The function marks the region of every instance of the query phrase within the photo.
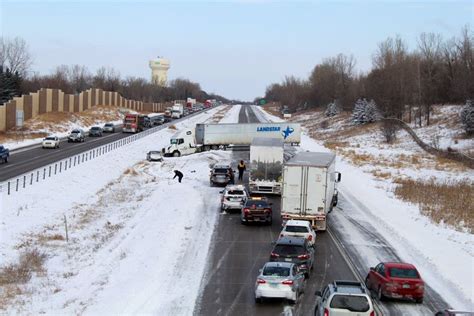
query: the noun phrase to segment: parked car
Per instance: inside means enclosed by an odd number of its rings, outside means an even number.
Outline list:
[[[308,240],[302,238],[296,237],[280,237],[276,243],[271,253],[270,257],[270,261],[275,262],[291,262],[297,264],[300,270],[304,273],[306,277],[310,277],[310,273],[313,268],[315,252],[314,248],[309,244]]]
[[[83,130],[81,129],[75,129],[73,130],[72,130],[68,137],[68,142],[84,142],[85,140],[85,134]]]
[[[326,286],[323,291],[316,291],[316,305],[314,313],[315,316],[338,315],[351,316],[349,315],[360,316],[375,316],[373,304],[368,291],[365,287],[363,283],[355,281],[334,281]]]
[[[365,281],[367,288],[376,292],[379,300],[383,300],[385,298],[409,298],[413,299],[418,303],[422,303],[424,295],[424,282],[414,265],[406,263],[390,262],[382,262],[375,267],[371,267]]]
[[[211,186],[216,185],[225,185],[229,184],[230,181],[229,170],[231,167],[229,163],[216,163],[211,170],[210,178],[210,182]]]
[[[309,221],[301,220],[288,220],[285,225],[281,232],[280,237],[288,236],[297,237],[303,238],[308,240],[308,243],[312,246],[314,245],[316,238],[316,233],[313,229]]]
[[[115,125],[112,123],[106,123],[103,128],[103,132],[111,133],[115,133],[116,129],[115,130]]]
[[[44,138],[42,142],[42,148],[59,148],[60,146],[60,139],[56,136],[49,136],[45,138]]]
[[[268,202],[266,198],[262,197],[250,197],[245,203],[241,211],[241,223],[246,224],[250,222],[264,222],[271,225],[272,223],[272,204]]]
[[[260,271],[260,273],[256,280],[255,289],[255,299],[256,303],[260,303],[265,298],[281,298],[289,300],[293,305],[297,301],[300,294],[304,292],[305,279],[303,273],[299,271],[298,266],[292,263],[280,262],[267,262]]]
[[[149,151],[147,154],[147,160],[150,161],[155,161],[162,162],[163,160],[163,158],[160,151]]]
[[[103,136],[103,131],[101,127],[97,126],[94,126],[90,128],[89,132],[89,136],[92,137],[99,137]]]
[[[227,185],[225,189],[222,191],[221,210],[224,211],[235,209],[241,210],[244,204],[247,200],[249,196],[246,189],[244,185]]]
[[[9,155],[9,149],[5,148],[3,145],[0,145],[0,160],[5,163],[9,162],[8,161]]]

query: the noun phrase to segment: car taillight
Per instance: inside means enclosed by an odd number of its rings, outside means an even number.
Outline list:
[[[375,311],[371,311],[370,316],[375,316]]]
[[[245,214],[247,214],[251,211],[247,208],[244,208],[243,210]]]
[[[313,237],[311,234],[308,236],[308,240],[311,241],[312,241]]]
[[[307,254],[303,254],[305,255],[300,255],[296,258],[301,259],[309,259],[309,255]]]
[[[424,284],[422,283],[417,283],[415,286],[416,288],[420,290],[424,290]]]
[[[293,285],[293,281],[291,280],[285,280],[281,282],[282,284],[287,285]]]
[[[257,283],[260,284],[264,284],[267,282],[265,280],[261,279],[257,279]]]
[[[329,316],[329,311],[326,307],[324,310],[324,316]]]
[[[273,253],[272,251],[271,256],[272,258],[276,258],[279,257],[279,254]]]
[[[266,208],[265,210],[264,208],[264,213],[271,213],[271,209]]]

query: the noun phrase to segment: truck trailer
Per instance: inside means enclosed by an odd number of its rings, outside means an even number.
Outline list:
[[[139,114],[133,113],[126,113],[124,119],[122,132],[125,133],[135,133],[140,132],[147,128],[151,127],[150,120],[146,115]]]
[[[207,151],[213,149],[225,149],[229,147],[240,146],[249,146],[255,137],[273,138],[282,140],[285,143],[289,143],[295,145],[299,144],[301,139],[301,126],[297,123],[250,123],[246,124],[232,123],[224,124],[197,124],[195,128],[179,131],[172,136],[170,142],[170,146],[162,149],[165,156],[179,156],[196,152]]]
[[[281,215],[283,223],[291,219],[298,220],[305,220],[310,221],[313,227],[318,230],[326,230],[327,215],[337,203],[338,197],[336,185],[341,179],[341,174],[335,171],[335,154],[330,153],[302,152],[297,154],[286,162],[283,167],[283,182],[281,200]]]
[[[177,103],[176,103],[172,106],[171,111],[171,118],[178,119],[184,117],[184,108],[183,104]]]
[[[274,194],[281,194],[282,170],[284,159],[284,144],[282,139],[274,138],[264,138],[259,137],[254,138],[250,146],[249,186],[249,190],[251,193]]]

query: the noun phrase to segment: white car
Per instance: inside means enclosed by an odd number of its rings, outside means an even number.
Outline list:
[[[313,246],[316,240],[316,233],[313,229],[309,221],[301,220],[288,220],[285,225],[281,232],[280,237],[300,237],[308,240],[308,245]]]
[[[49,136],[45,138],[44,138],[42,142],[42,148],[59,148],[60,144],[60,141],[58,137],[56,136]]]
[[[247,200],[249,196],[246,189],[244,185],[227,185],[225,189],[222,191],[221,209],[224,211],[232,209],[236,209],[240,210]]]
[[[163,158],[160,151],[149,151],[147,154],[147,160],[150,161],[155,161],[162,162],[163,160]]]

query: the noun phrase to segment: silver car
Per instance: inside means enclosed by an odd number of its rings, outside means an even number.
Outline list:
[[[231,181],[230,174],[231,167],[229,163],[216,163],[211,170],[210,181],[211,186],[215,185],[219,185],[223,186],[227,185]]]
[[[221,209],[224,211],[228,210],[235,209],[241,210],[242,206],[244,205],[248,198],[248,194],[246,189],[244,185],[227,185],[225,189],[222,191]]]
[[[260,274],[257,278],[255,286],[255,299],[256,303],[260,303],[263,298],[281,298],[289,300],[293,305],[297,301],[300,294],[304,292],[305,279],[303,273],[298,268],[296,264],[284,262],[267,262],[260,271]]]

